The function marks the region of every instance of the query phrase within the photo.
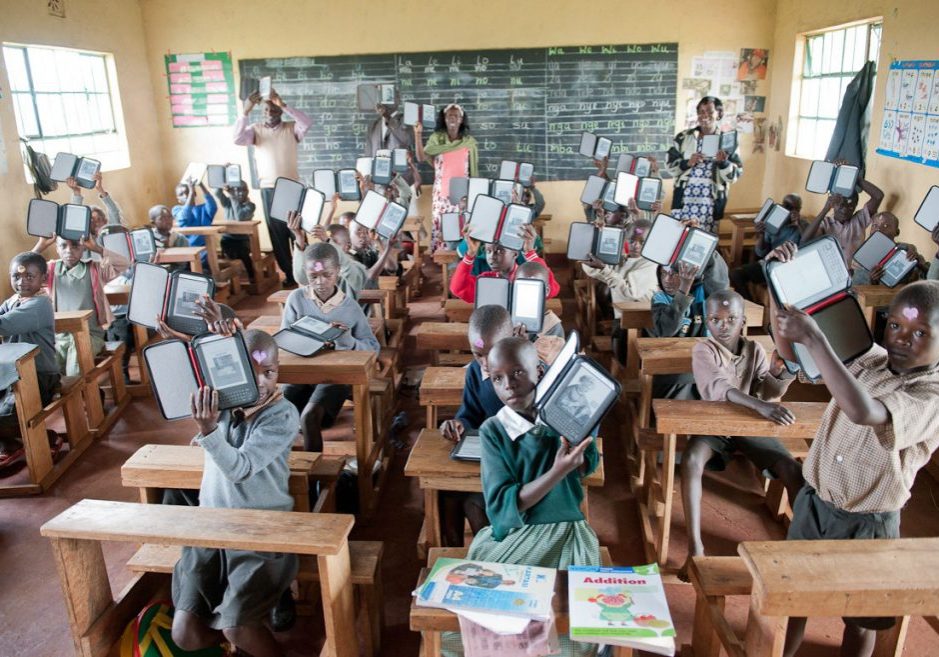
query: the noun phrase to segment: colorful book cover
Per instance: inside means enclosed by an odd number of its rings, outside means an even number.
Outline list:
[[[556,569],[496,563],[468,561],[463,559],[441,558],[435,562],[425,582],[417,591],[417,605],[449,609],[455,612],[464,611],[504,614],[540,619],[546,619],[550,616],[556,576]]]
[[[631,567],[593,567],[571,566],[569,570],[569,594],[570,636],[572,640],[604,644],[620,645],[665,655],[675,655],[675,633],[657,564]]]

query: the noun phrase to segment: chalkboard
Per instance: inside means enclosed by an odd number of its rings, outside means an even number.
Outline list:
[[[662,161],[675,133],[678,43],[646,44],[561,47],[501,50],[239,60],[240,75],[255,77],[271,75],[275,89],[290,104],[311,115],[315,123],[299,146],[299,171],[309,182],[313,169],[351,167],[364,150],[365,134],[376,114],[357,110],[356,87],[363,82],[395,82],[402,99],[442,106],[454,101],[466,109],[472,133],[479,143],[480,176],[496,177],[501,159],[533,162],[537,180],[582,180],[594,170],[590,161],[578,153],[580,132],[587,129],[614,141],[612,162],[619,152],[654,154]],[[432,170],[424,164],[422,171],[426,183],[433,181]]]

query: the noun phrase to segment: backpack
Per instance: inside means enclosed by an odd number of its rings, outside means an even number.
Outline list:
[[[35,151],[29,144],[28,140],[20,138],[23,145],[24,154],[23,155],[24,161],[34,180],[33,187],[37,198],[50,193],[58,188],[58,184],[51,179],[51,166],[48,158],[45,153]]]
[[[208,648],[197,651],[184,651],[172,641],[171,634],[173,608],[168,602],[156,602],[147,606],[134,620],[129,623],[122,636],[120,647],[120,657],[224,657],[230,653],[221,646]]]

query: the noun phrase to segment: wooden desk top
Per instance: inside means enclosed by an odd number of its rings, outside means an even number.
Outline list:
[[[695,337],[693,338],[637,338],[637,350],[640,360],[640,370],[646,374],[678,374],[692,372],[692,352],[694,345],[709,338]],[[775,347],[771,337],[763,335],[761,336],[751,336],[747,338],[760,344],[769,356]]]
[[[41,535],[48,538],[65,538],[81,540],[112,541],[291,553],[307,555],[335,555],[345,546],[355,520],[352,515],[195,507],[172,505],[130,503],[85,499],[47,521],[40,529]]]
[[[282,383],[307,383],[312,384],[325,382],[351,385],[368,384],[376,367],[378,353],[370,351],[346,350],[321,352],[309,358],[301,357],[280,349],[279,354],[279,375]]]
[[[447,264],[459,261],[460,257],[458,253],[455,250],[439,249],[433,253],[433,261],[437,264]]]
[[[121,467],[122,485],[126,487],[149,488],[169,488],[196,489],[200,487],[204,466],[205,452],[201,447],[186,445],[159,445],[152,444],[142,446]],[[319,453],[291,451],[288,458],[289,468],[292,474],[309,475],[320,457]]]
[[[645,301],[632,301],[628,302],[614,302],[612,306],[621,312],[621,327],[628,329],[642,329],[651,328],[652,324],[651,307],[651,302]],[[764,309],[762,305],[749,301],[744,302],[747,327],[758,327],[762,325]]]
[[[9,363],[13,362],[18,368],[25,360],[33,359],[37,357],[39,353],[39,346],[34,346],[26,351],[22,351],[21,343],[7,343],[5,344],[0,344],[0,363]],[[16,358],[12,358],[12,353],[16,353]]]
[[[716,402],[693,400],[653,399],[653,405],[656,421],[656,431],[660,434],[685,434],[731,436],[758,436],[807,439],[814,437],[828,404],[821,402],[783,402],[784,406],[792,411],[796,419],[794,424],[786,426],[779,425],[750,410],[729,402]]]
[[[269,303],[274,303],[278,304],[282,306],[286,303],[288,297],[293,290],[288,290],[282,289],[274,292],[269,295],[266,300]]]
[[[905,286],[899,285],[893,288],[881,285],[859,285],[852,287],[856,292],[861,305],[865,307],[874,307],[889,306],[895,296]]]
[[[71,333],[82,332],[90,332],[89,322],[93,312],[92,310],[79,310],[75,311],[58,311],[54,312],[55,332],[67,332]]]
[[[213,220],[212,226],[215,226],[227,232],[244,232],[249,233],[256,229],[261,224],[261,220],[256,219],[241,221],[231,221],[222,219]]]
[[[454,444],[443,438],[438,430],[423,429],[411,451],[404,470],[406,476],[432,479],[436,481],[447,478],[461,481],[465,485],[468,480],[478,482],[478,488],[473,488],[481,493],[480,464],[475,462],[452,460],[449,455]],[[598,439],[597,445],[601,455],[600,464],[596,471],[584,479],[586,486],[603,486],[605,476],[602,455],[602,439]]]
[[[939,614],[939,538],[912,538],[887,540],[742,542],[737,548],[753,577],[753,596],[759,600],[759,613],[770,616],[934,616]]]
[[[206,246],[196,246],[194,247],[173,247],[160,250],[157,251],[155,262],[160,263],[172,263],[189,262],[202,255],[206,250]]]
[[[453,350],[470,351],[470,346],[468,340],[468,324],[459,322],[425,322],[417,326],[415,333],[418,349],[441,350]]]
[[[109,303],[113,305],[123,305],[128,303],[131,285],[123,284],[118,284],[112,281],[104,286],[104,290]]]
[[[441,405],[460,404],[462,400],[462,392],[464,388],[466,369],[462,367],[427,367],[420,383],[419,394],[420,404],[424,406],[431,405]]]
[[[212,224],[212,225],[185,227],[174,227],[173,231],[183,235],[216,235],[223,232],[223,227]]]

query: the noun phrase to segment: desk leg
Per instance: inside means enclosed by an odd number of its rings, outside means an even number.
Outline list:
[[[667,562],[669,542],[671,517],[674,489],[676,446],[677,438],[675,434],[664,435],[664,451],[663,468],[661,480],[661,487],[664,509],[660,521],[657,551],[657,562],[663,566]],[[650,500],[650,509],[656,501]]]
[[[764,616],[759,611],[760,602],[757,593],[751,594],[749,615],[745,637],[745,654],[749,657],[782,657],[788,621],[788,617]]]
[[[368,515],[372,510],[373,497],[372,476],[372,457],[375,440],[368,383],[353,385],[353,396],[355,423],[356,453],[359,474],[358,479],[360,499],[360,507],[364,515]]]
[[[135,350],[138,364],[140,385],[149,385],[149,374],[144,361],[143,354],[143,350],[149,340],[149,335],[146,327],[137,324],[133,324],[133,328],[135,340]]]
[[[744,236],[744,230],[741,224],[734,222],[732,223],[731,246],[731,267],[739,266],[741,264]]]
[[[63,592],[76,655],[83,657],[93,657],[97,654],[87,640],[90,631],[97,620],[111,607],[113,600],[101,543],[97,541],[59,538],[53,538],[50,543]]]
[[[41,484],[53,467],[49,445],[46,434],[44,421],[32,426],[30,420],[38,415],[42,410],[34,357],[21,359],[18,368],[19,380],[14,386],[14,393],[21,438],[24,448],[30,480],[33,484]]]
[[[427,548],[442,547],[442,536],[439,497],[439,491],[435,489],[425,489],[424,494],[424,507],[425,525],[427,529]]]
[[[201,255],[195,255],[190,264],[192,271],[200,274],[204,272],[203,268],[202,263]]]
[[[653,375],[643,373],[640,376],[640,395],[638,420],[640,429],[645,429],[650,428],[651,422]]]
[[[436,406],[432,404],[427,406],[427,410],[426,429],[433,430],[437,428],[437,419]]]
[[[93,378],[83,381],[83,397],[88,417],[88,428],[94,432],[100,430],[105,417],[97,378]],[[78,361],[83,378],[89,375],[94,368],[94,355],[90,338],[90,334],[86,329],[72,334],[77,354]],[[70,449],[75,449],[76,445],[70,445]]]
[[[902,657],[906,636],[908,631],[910,616],[904,616],[897,619],[896,624],[888,630],[877,632],[877,637],[874,651],[871,657]]]
[[[326,653],[334,657],[357,657],[359,653],[353,599],[353,590],[351,578],[351,567],[348,543],[344,543],[339,553],[327,556],[317,556],[327,646],[331,649]]]
[[[448,263],[441,263],[442,284],[441,303],[441,307],[444,307],[449,294],[449,268]]]

